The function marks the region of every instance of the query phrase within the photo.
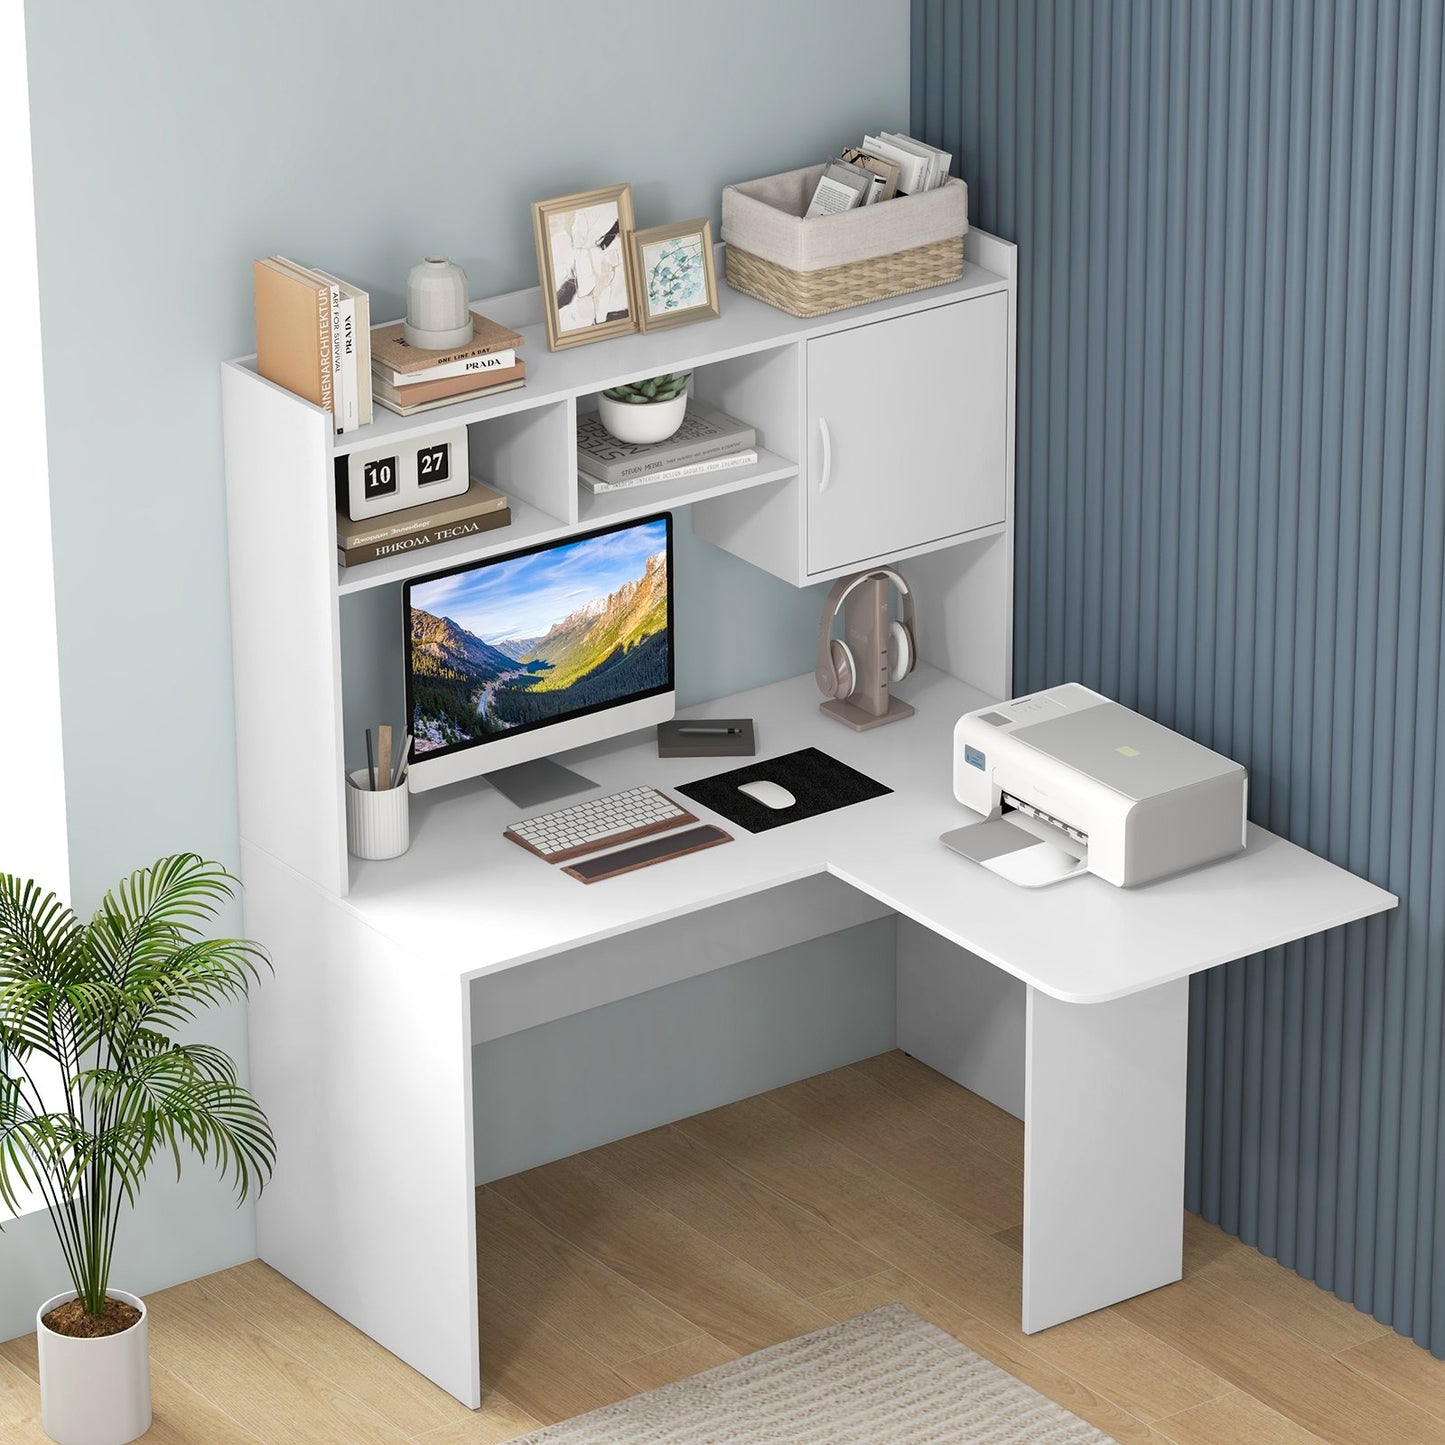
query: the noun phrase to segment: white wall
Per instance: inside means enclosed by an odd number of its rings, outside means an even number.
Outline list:
[[[0,6],[0,272],[11,281],[13,345],[0,354],[0,393],[12,400],[4,529],[0,533],[0,616],[18,621],[0,631],[0,756],[11,760],[0,815],[0,872],[37,880],[65,900],[69,898],[69,880],[49,489],[40,356],[41,334],[23,13],[19,0],[5,0]],[[23,1238],[35,1237],[43,1258],[48,1224],[41,1218],[10,1225]],[[44,1208],[40,1190],[17,1188],[20,1215]],[[0,1224],[11,1224],[11,1206],[0,1202]]]
[[[217,363],[253,348],[249,261],[274,250],[328,268],[371,290],[375,316],[400,315],[406,267],[437,248],[462,262],[477,296],[536,283],[529,202],[626,178],[632,183],[639,225],[717,212],[722,184],[810,161],[870,128],[905,128],[908,120],[908,0],[735,0],[725,8],[620,0],[433,0],[410,6],[374,0],[255,0],[222,6],[187,0],[31,0],[27,21],[71,875],[76,899],[86,908],[123,872],[182,847],[234,864],[238,857]],[[178,1188],[163,1179],[122,1231],[116,1280],[145,1291],[252,1256],[251,1212],[231,1211],[220,1188],[195,1169]],[[744,598],[755,615],[728,653],[679,660],[679,685],[691,696],[808,669],[817,601],[765,585]],[[29,1328],[29,1305],[55,1273],[18,1228],[0,1236],[0,1337]],[[702,594],[736,582],[737,562],[699,544],[688,585]],[[244,1054],[244,1018],[238,1011],[212,1020],[211,1036]]]
[[[0,872],[36,878],[65,898],[70,894],[48,468],[40,358],[42,345],[23,8],[18,0],[0,2],[0,273],[7,279],[8,343],[0,351],[0,392],[7,404],[0,566],[0,690],[0,754],[6,774],[4,806],[0,806]]]

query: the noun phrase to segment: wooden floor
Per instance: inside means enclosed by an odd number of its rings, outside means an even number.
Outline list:
[[[1122,1442],[1239,1445],[1320,1440],[1376,1445],[1445,1441],[1445,1363],[1193,1216],[1186,1217],[1185,1279],[1176,1285],[1031,1337],[1019,1334],[1022,1128],[1017,1121],[896,1052],[529,1172],[477,1191],[486,1406],[472,1414],[258,1261],[151,1296],[156,1423],[148,1442],[488,1445],[897,1299]],[[18,1445],[40,1440],[33,1336],[0,1346],[0,1439]]]

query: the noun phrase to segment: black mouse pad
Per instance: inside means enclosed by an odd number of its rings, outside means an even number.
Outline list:
[[[679,787],[678,791],[754,834],[890,793],[894,790],[849,767],[814,747],[785,755],[762,760]],[[773,809],[738,791],[739,784],[761,780],[775,782],[788,790],[796,800],[788,809]]]

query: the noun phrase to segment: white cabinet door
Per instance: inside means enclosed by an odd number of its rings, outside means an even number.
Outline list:
[[[1007,295],[996,293],[810,340],[807,344],[808,449],[807,494],[807,572],[815,575],[858,564],[1005,520],[1007,407]]]

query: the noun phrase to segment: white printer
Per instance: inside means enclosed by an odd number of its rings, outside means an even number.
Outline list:
[[[988,820],[944,835],[946,845],[1016,882],[1034,887],[1087,871],[1119,886],[1137,885],[1208,863],[1242,850],[1246,839],[1247,773],[1242,766],[1078,684],[1068,684],[964,714],[954,730],[953,786],[956,799]]]

